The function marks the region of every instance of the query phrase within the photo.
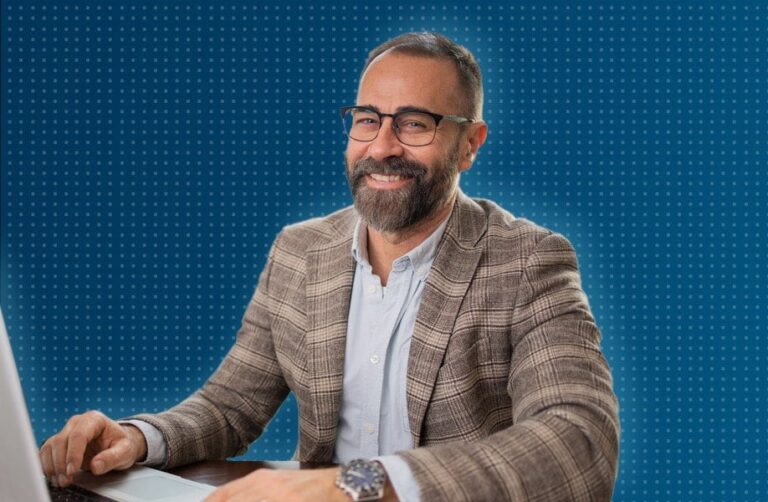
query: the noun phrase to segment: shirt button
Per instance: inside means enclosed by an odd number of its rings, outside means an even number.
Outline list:
[[[379,356],[376,354],[374,354],[370,356],[370,362],[373,364],[377,364],[379,361]]]
[[[372,294],[376,292],[376,286],[372,285],[369,285],[368,288],[368,292]]]
[[[369,423],[365,425],[365,430],[368,434],[372,434],[374,431],[375,430],[373,425]]]

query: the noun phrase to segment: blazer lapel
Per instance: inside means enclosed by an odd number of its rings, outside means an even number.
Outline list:
[[[317,249],[309,250],[307,261],[306,303],[309,328],[307,333],[309,386],[312,397],[317,437],[311,438],[316,441],[311,458],[331,462],[333,457],[342,396],[343,376],[346,332],[355,265],[354,259],[351,254],[352,232],[354,225],[354,212],[349,223],[340,226],[340,237]]]
[[[483,250],[477,243],[486,232],[487,218],[482,208],[460,192],[425,285],[416,320],[410,349],[407,374],[407,404],[410,426],[414,447],[421,445],[421,432],[426,411],[431,398],[441,364],[462,302],[473,277]]]

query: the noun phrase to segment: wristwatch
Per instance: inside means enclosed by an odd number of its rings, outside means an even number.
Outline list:
[[[341,489],[350,496],[352,500],[356,502],[381,500],[384,495],[384,490],[386,483],[386,472],[382,465],[375,461],[356,459],[342,466],[336,480],[336,486]]]

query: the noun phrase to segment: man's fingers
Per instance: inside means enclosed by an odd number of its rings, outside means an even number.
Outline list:
[[[72,479],[67,480],[66,469],[66,438],[61,437],[61,435],[56,435],[47,441],[41,450],[40,455],[43,471],[47,478],[56,486],[66,486]]]
[[[51,442],[51,455],[53,467],[53,475],[66,475],[66,453],[67,449],[66,442],[66,438],[56,437]]]
[[[134,462],[130,440],[126,438],[116,442],[113,446],[95,455],[90,462],[90,469],[93,474],[100,475],[115,469],[120,470],[126,469],[132,466]]]
[[[66,448],[64,472],[67,476],[73,476],[83,465],[83,459],[86,449],[93,441],[94,445],[98,444],[97,440],[103,433],[108,424],[107,418],[100,414],[86,414],[71,428]]]
[[[52,476],[54,471],[53,466],[52,455],[51,448],[49,442],[46,442],[40,450],[39,455],[43,470],[44,475],[48,478]]]
[[[234,499],[239,493],[244,492],[249,488],[252,483],[251,479],[251,475],[248,475],[230,482],[220,487],[207,497],[204,502],[221,502],[234,500]],[[256,497],[256,493],[252,492],[249,494],[253,497],[253,500],[259,500]]]
[[[281,471],[274,471],[265,469],[252,472],[248,475],[232,481],[220,487],[212,493],[205,500],[205,502],[218,502],[244,500],[262,500],[262,495],[267,496],[271,490],[275,489],[278,483],[285,483],[281,478]]]
[[[261,469],[227,484],[214,491],[204,502],[228,502],[269,500],[274,501],[294,501],[339,500],[348,498],[341,491],[336,488],[334,482],[338,469],[325,469],[317,471],[286,471]]]

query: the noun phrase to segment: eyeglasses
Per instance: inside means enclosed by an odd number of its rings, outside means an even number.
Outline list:
[[[422,110],[403,110],[393,114],[382,113],[370,108],[358,106],[341,107],[341,114],[346,134],[353,140],[364,142],[373,141],[378,136],[384,117],[392,117],[392,127],[398,140],[402,143],[409,146],[427,146],[434,140],[439,123],[444,119],[460,124],[471,123],[475,120],[453,115],[441,115]]]

